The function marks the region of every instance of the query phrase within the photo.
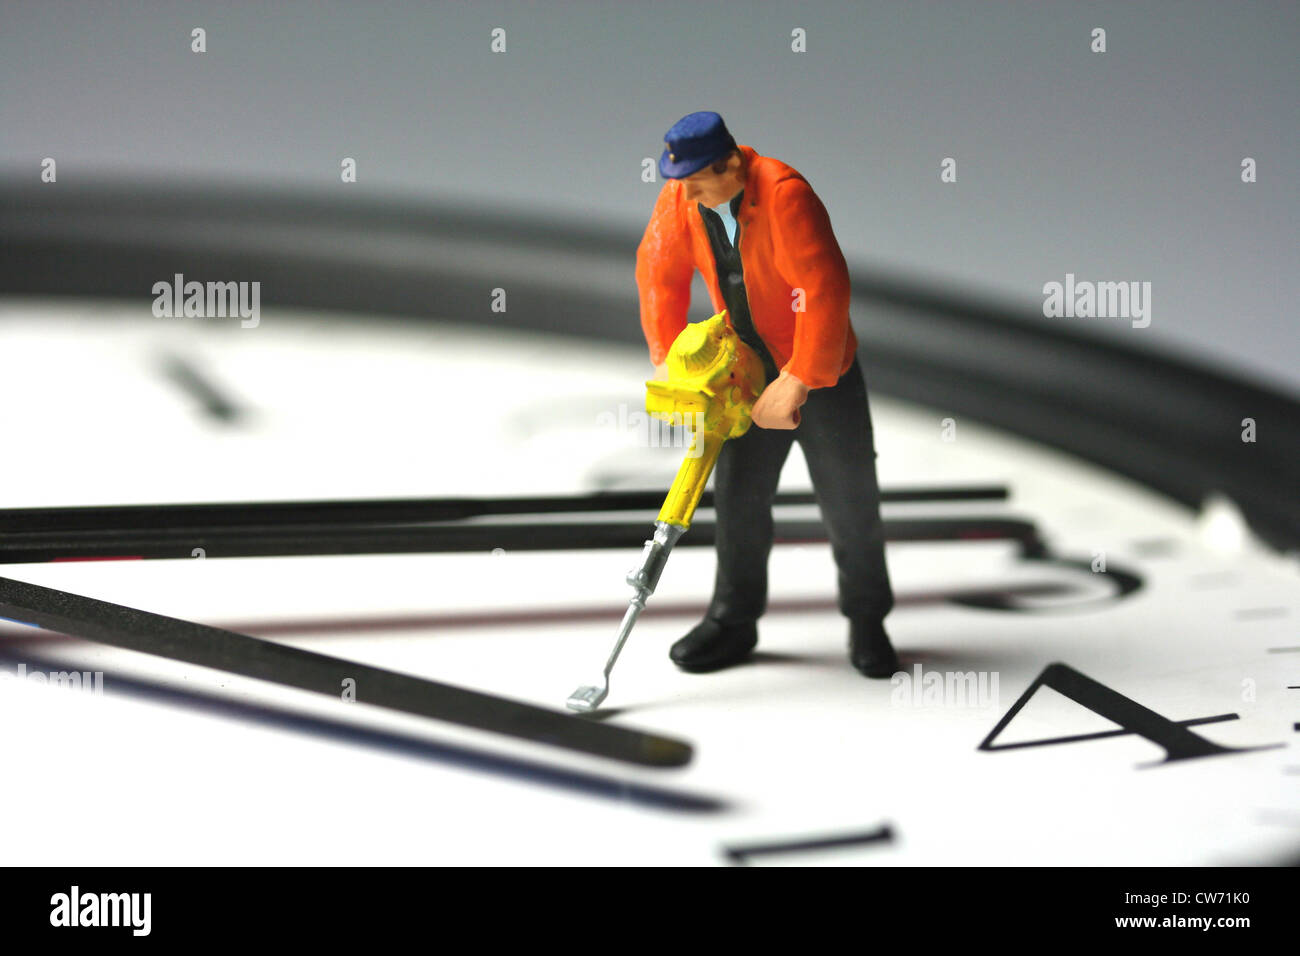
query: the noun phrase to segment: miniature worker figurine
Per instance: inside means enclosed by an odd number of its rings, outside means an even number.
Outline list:
[[[714,471],[717,567],[713,596],[705,618],[671,648],[670,657],[683,671],[713,671],[743,661],[757,645],[757,621],[765,611],[768,588],[767,564],[774,533],[772,508],[780,473],[794,440],[802,447],[837,565],[839,608],[849,620],[850,661],[867,677],[889,677],[899,665],[882,621],[894,604],[885,560],[873,437],[864,379],[856,357],[857,343],[849,318],[850,286],[846,264],[823,205],[807,181],[794,168],[736,143],[717,112],[694,112],[668,130],[658,168],[666,180],[636,255],[641,319],[653,363],[660,369],[677,334],[686,326],[692,277],[697,268],[706,281],[715,312],[726,310],[731,327],[763,360],[768,384],[753,408],[753,428],[724,444]]]

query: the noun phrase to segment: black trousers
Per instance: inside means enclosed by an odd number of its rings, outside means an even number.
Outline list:
[[[801,443],[838,570],[839,607],[844,616],[883,618],[893,606],[893,596],[886,566],[872,427],[865,384],[857,359],[834,386],[811,390],[794,430],[769,430],[753,425],[745,435],[725,442],[715,468],[714,483],[717,520],[717,574],[708,616],[728,624],[756,621],[765,611],[768,591],[767,563],[773,540],[772,504],[777,490],[780,472],[794,441]]]

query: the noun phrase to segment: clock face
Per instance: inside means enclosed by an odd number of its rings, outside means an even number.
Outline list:
[[[1028,522],[1047,551],[1038,556],[1000,535],[896,536],[886,551],[898,605],[887,621],[904,669],[891,680],[866,680],[850,667],[828,544],[797,536],[778,541],[771,558],[771,600],[752,662],[717,674],[682,674],[667,659],[667,648],[699,619],[711,593],[713,549],[678,547],[613,673],[611,695],[593,720],[690,741],[694,759],[679,768],[644,767],[351,702],[0,621],[1,707],[23,786],[8,788],[8,860],[18,863],[391,863],[1242,864],[1290,861],[1300,850],[1300,633],[1296,559],[1259,543],[1225,498],[1196,513],[1126,478],[943,409],[871,394],[882,488],[1005,486],[1008,498],[887,502],[886,522]],[[6,298],[0,308],[0,427],[7,444],[3,507],[577,494],[630,489],[666,491],[684,451],[679,434],[649,425],[643,415],[644,348],[461,321],[428,324],[266,307],[256,329],[226,319],[156,319],[141,300]],[[510,515],[472,518],[483,547],[458,553],[239,558],[196,550],[189,559],[11,564],[0,575],[563,711],[567,695],[599,674],[628,598],[637,549],[515,548]],[[783,492],[811,487],[798,450],[782,475]],[[649,535],[653,510],[588,516],[590,521],[643,520]],[[815,520],[815,505],[780,505],[779,520]],[[72,818],[80,822],[75,840],[49,839]],[[82,690],[49,686],[73,673],[84,677]]]

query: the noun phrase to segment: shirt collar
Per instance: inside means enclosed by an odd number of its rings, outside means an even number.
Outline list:
[[[733,198],[717,206],[705,208],[711,208],[714,212],[724,209],[734,218],[736,217],[745,195],[745,189],[742,188]]]
[[[754,174],[754,160],[761,158],[754,149],[748,146],[737,144],[745,161],[746,177],[746,184],[740,195],[746,208],[758,206],[762,199],[757,178]]]

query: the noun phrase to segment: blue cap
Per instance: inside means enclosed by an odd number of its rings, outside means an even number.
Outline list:
[[[737,145],[720,115],[714,112],[700,111],[688,114],[671,127],[665,135],[665,149],[659,160],[659,171],[663,177],[677,179],[689,176],[724,156]]]

